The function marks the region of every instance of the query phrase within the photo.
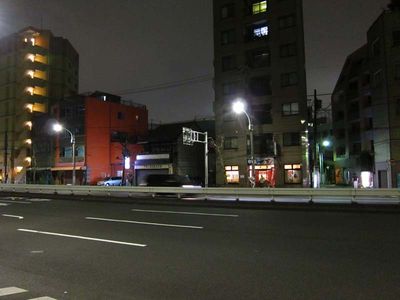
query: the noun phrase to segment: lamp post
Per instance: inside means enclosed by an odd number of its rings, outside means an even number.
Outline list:
[[[58,133],[64,130],[70,134],[70,140],[72,147],[72,160],[73,164],[72,175],[72,185],[75,185],[76,181],[76,168],[75,149],[75,137],[73,133],[69,130],[58,123],[57,123],[53,125],[53,130]]]
[[[246,116],[248,120],[248,128],[250,136],[250,140],[251,164],[251,175],[249,179],[251,183],[252,188],[254,188],[255,184],[255,167],[254,154],[253,133],[254,129],[251,120],[250,116],[248,114],[245,109],[245,104],[240,100],[235,101],[232,106],[233,111],[237,114],[242,114],[243,112]]]

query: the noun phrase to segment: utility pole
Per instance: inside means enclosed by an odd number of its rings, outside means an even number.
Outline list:
[[[4,183],[7,183],[8,177],[8,129],[6,128],[4,139]]]
[[[313,116],[313,167],[313,187],[315,188],[319,187],[319,183],[320,173],[318,162],[318,155],[319,149],[317,141],[318,127],[317,113],[321,105],[321,101],[317,97],[317,91],[318,90],[314,89],[314,95]]]

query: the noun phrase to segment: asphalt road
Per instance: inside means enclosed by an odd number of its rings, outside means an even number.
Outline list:
[[[0,197],[0,299],[189,299],[400,299],[400,219],[398,214],[378,213],[241,209],[208,207],[134,204],[56,200],[46,197],[33,199]]]

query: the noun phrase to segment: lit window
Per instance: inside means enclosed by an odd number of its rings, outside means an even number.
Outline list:
[[[27,76],[29,76],[30,78],[34,78],[34,71],[33,70],[29,70],[26,72]]]
[[[264,26],[262,27],[254,28],[253,31],[253,35],[256,37],[260,37],[267,36],[269,32],[268,30],[268,26]]]
[[[267,1],[261,1],[259,2],[253,3],[252,7],[252,11],[253,15],[261,13],[266,12],[267,8]]]
[[[240,179],[239,172],[239,167],[237,166],[226,166],[225,169],[226,182],[229,184],[235,184],[239,183]]]
[[[26,90],[26,92],[30,94],[31,95],[35,94],[34,93],[34,88],[32,87],[27,87]]]
[[[33,62],[35,61],[35,55],[33,54],[27,54],[26,59],[27,59]]]
[[[285,173],[284,171],[285,183],[288,184],[301,184],[302,180],[302,177],[301,164],[286,164],[284,165]]]

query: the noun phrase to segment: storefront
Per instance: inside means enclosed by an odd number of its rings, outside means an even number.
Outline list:
[[[225,166],[225,173],[226,183],[229,184],[239,184],[240,182],[239,166]]]
[[[285,164],[284,167],[284,183],[287,184],[302,184],[302,168],[301,164]]]

